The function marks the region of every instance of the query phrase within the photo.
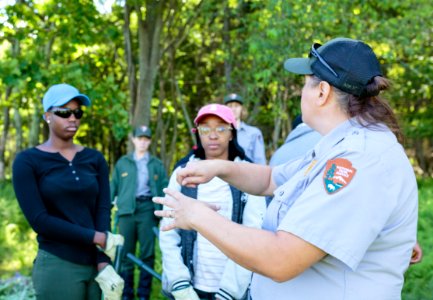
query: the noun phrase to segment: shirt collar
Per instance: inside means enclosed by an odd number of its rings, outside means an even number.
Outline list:
[[[345,139],[345,138],[355,127],[360,128],[359,123],[353,118],[348,120],[347,120],[339,125],[326,135],[318,142],[314,148],[314,153],[313,151],[315,157],[321,157],[325,155],[331,151],[331,149]]]
[[[239,127],[237,128],[238,132],[240,130],[245,130],[245,123],[242,121],[239,122]]]
[[[142,162],[140,161],[148,162],[149,158],[150,157],[149,152],[147,152],[139,159],[138,160],[137,156],[135,151],[133,154],[133,157],[135,161],[139,161]]]

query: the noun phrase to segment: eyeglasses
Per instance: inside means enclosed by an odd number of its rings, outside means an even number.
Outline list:
[[[61,118],[65,118],[63,119],[69,118],[73,113],[76,119],[81,119],[84,113],[82,109],[78,108],[73,110],[69,108],[65,108],[58,107],[48,110],[51,112],[55,115]]]
[[[339,77],[337,73],[333,70],[317,51],[316,48],[320,47],[321,45],[317,43],[314,43],[312,46],[309,56],[313,56],[317,58],[334,76]]]
[[[217,135],[221,135],[232,130],[232,128],[227,126],[219,126],[215,128],[213,128],[205,126],[200,126],[198,127],[197,127],[199,134],[202,135],[206,136],[210,134],[211,132],[215,132]]]

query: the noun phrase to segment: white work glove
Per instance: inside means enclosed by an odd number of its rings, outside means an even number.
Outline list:
[[[107,237],[106,240],[106,245],[105,249],[102,249],[105,254],[110,257],[110,258],[113,263],[115,258],[117,247],[118,246],[122,246],[124,243],[124,238],[122,235],[118,234],[113,234],[110,232],[106,232]]]
[[[95,280],[99,285],[103,293],[104,300],[120,300],[123,292],[124,284],[124,280],[116,273],[114,269],[111,265],[107,265],[100,271]]]
[[[175,299],[176,300],[200,300],[200,299],[196,293],[191,285],[188,286],[188,287],[178,290],[172,291],[171,293]]]

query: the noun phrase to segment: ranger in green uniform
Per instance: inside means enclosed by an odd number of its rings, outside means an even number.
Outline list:
[[[166,187],[168,183],[167,175],[164,166],[160,160],[148,152],[149,147],[151,143],[151,131],[146,125],[135,128],[132,140],[135,151],[121,157],[116,164],[112,177],[111,186],[111,196],[117,207],[119,233],[124,236],[125,240],[123,251],[122,266],[121,275],[125,281],[125,287],[123,293],[123,300],[134,299],[134,286],[133,273],[134,267],[133,263],[126,258],[127,253],[135,253],[137,242],[139,243],[139,257],[145,264],[153,268],[154,262],[154,246],[155,238],[152,228],[159,223],[154,214],[155,207],[151,197],[164,195],[162,189]],[[140,274],[140,278],[137,293],[138,299],[150,299],[151,286],[152,276],[146,272],[142,270]]]

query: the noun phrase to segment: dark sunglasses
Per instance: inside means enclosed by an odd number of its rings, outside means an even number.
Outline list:
[[[318,52],[316,49],[320,47],[321,45],[322,44],[314,43],[312,46],[309,56],[309,57],[313,56],[317,58],[334,76],[339,77],[338,75],[328,64],[322,57]]]
[[[51,112],[55,115],[61,118],[69,118],[73,113],[75,117],[77,119],[81,119],[84,113],[82,109],[78,108],[74,110],[67,108],[56,107],[49,110]]]

